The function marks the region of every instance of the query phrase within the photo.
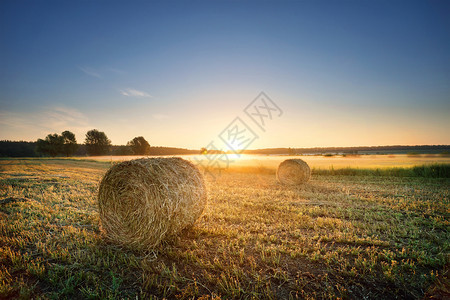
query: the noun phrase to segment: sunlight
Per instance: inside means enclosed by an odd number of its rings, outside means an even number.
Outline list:
[[[227,156],[229,161],[235,161],[241,159],[242,159],[243,155],[241,154],[228,153],[226,154]]]
[[[239,140],[236,140],[232,142],[228,141],[229,145],[226,145],[226,151],[228,152],[239,153],[243,153],[241,152],[245,149],[242,149],[242,143],[239,142]]]

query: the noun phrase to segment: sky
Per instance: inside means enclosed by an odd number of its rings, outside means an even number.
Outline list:
[[[87,131],[94,128],[105,132],[114,145],[123,144],[137,136],[144,136],[152,146],[166,146],[198,149],[212,143],[226,145],[232,131],[254,133],[251,140],[241,136],[242,147],[250,148],[403,145],[450,144],[450,3],[445,1],[166,1],[17,1],[1,0],[0,5],[0,139],[34,141],[49,134],[69,130],[75,133],[78,142],[83,143]],[[245,114],[248,107],[259,109],[259,115]],[[266,99],[257,98],[263,91]],[[265,121],[263,128],[257,121]]]

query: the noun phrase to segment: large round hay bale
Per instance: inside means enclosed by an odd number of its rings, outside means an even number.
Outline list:
[[[175,235],[185,228],[192,225],[199,218],[205,207],[207,197],[206,190],[202,175],[193,164],[183,159],[175,158],[149,158],[126,161],[115,165],[108,170],[100,184],[98,197],[99,209],[102,230],[107,239],[122,246],[133,249],[148,249],[156,246],[164,238]]]
[[[296,185],[304,183],[308,181],[311,175],[311,171],[307,163],[300,159],[289,159],[282,162],[279,166],[277,172],[277,177],[279,181],[283,184],[292,185]]]

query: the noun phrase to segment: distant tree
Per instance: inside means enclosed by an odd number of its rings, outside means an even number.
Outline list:
[[[208,153],[207,149],[204,147],[200,149],[200,154],[205,155]]]
[[[41,139],[38,139],[36,142],[36,152],[42,154],[47,154],[47,150],[48,146],[45,140]]]
[[[91,130],[86,133],[85,144],[87,149],[87,153],[90,155],[104,155],[108,153],[110,149],[111,145],[111,142],[107,137],[105,133],[97,130],[98,129],[95,129]]]
[[[40,139],[37,140],[37,152],[39,152],[45,155],[49,155],[53,157],[57,156],[58,154],[62,153],[63,146],[64,142],[64,138],[62,136],[55,133],[56,134],[49,134],[44,140]]]
[[[68,157],[73,155],[74,154],[78,147],[77,142],[75,136],[72,132],[68,131],[63,131],[65,132],[62,132],[63,143],[62,150],[64,154]]]
[[[132,140],[127,143],[127,146],[129,146],[135,155],[148,155],[150,151],[150,144],[146,141],[144,137],[140,136],[138,137],[136,137]]]
[[[38,139],[36,143],[36,152],[40,153],[42,155],[51,155],[49,154],[50,150],[50,147],[49,142],[45,139]]]
[[[120,146],[114,146],[113,148],[112,155],[116,155],[120,156],[127,155],[133,155],[133,151],[132,150],[129,146],[122,145]]]
[[[3,140],[1,141],[0,142],[0,157],[33,157],[37,156],[36,149],[36,142],[17,141],[13,141]]]

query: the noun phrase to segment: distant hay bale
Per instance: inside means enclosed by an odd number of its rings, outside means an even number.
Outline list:
[[[122,162],[115,165],[108,170],[100,184],[98,197],[100,218],[102,230],[108,240],[128,248],[140,250],[152,248],[159,244],[161,240],[177,234],[185,228],[193,225],[195,221],[199,218],[205,207],[207,198],[205,185],[201,173],[193,164],[180,158],[146,158]]]
[[[277,172],[277,177],[279,181],[283,184],[292,185],[296,185],[304,183],[308,181],[311,175],[311,171],[307,163],[300,159],[289,159],[282,162],[279,166]]]

